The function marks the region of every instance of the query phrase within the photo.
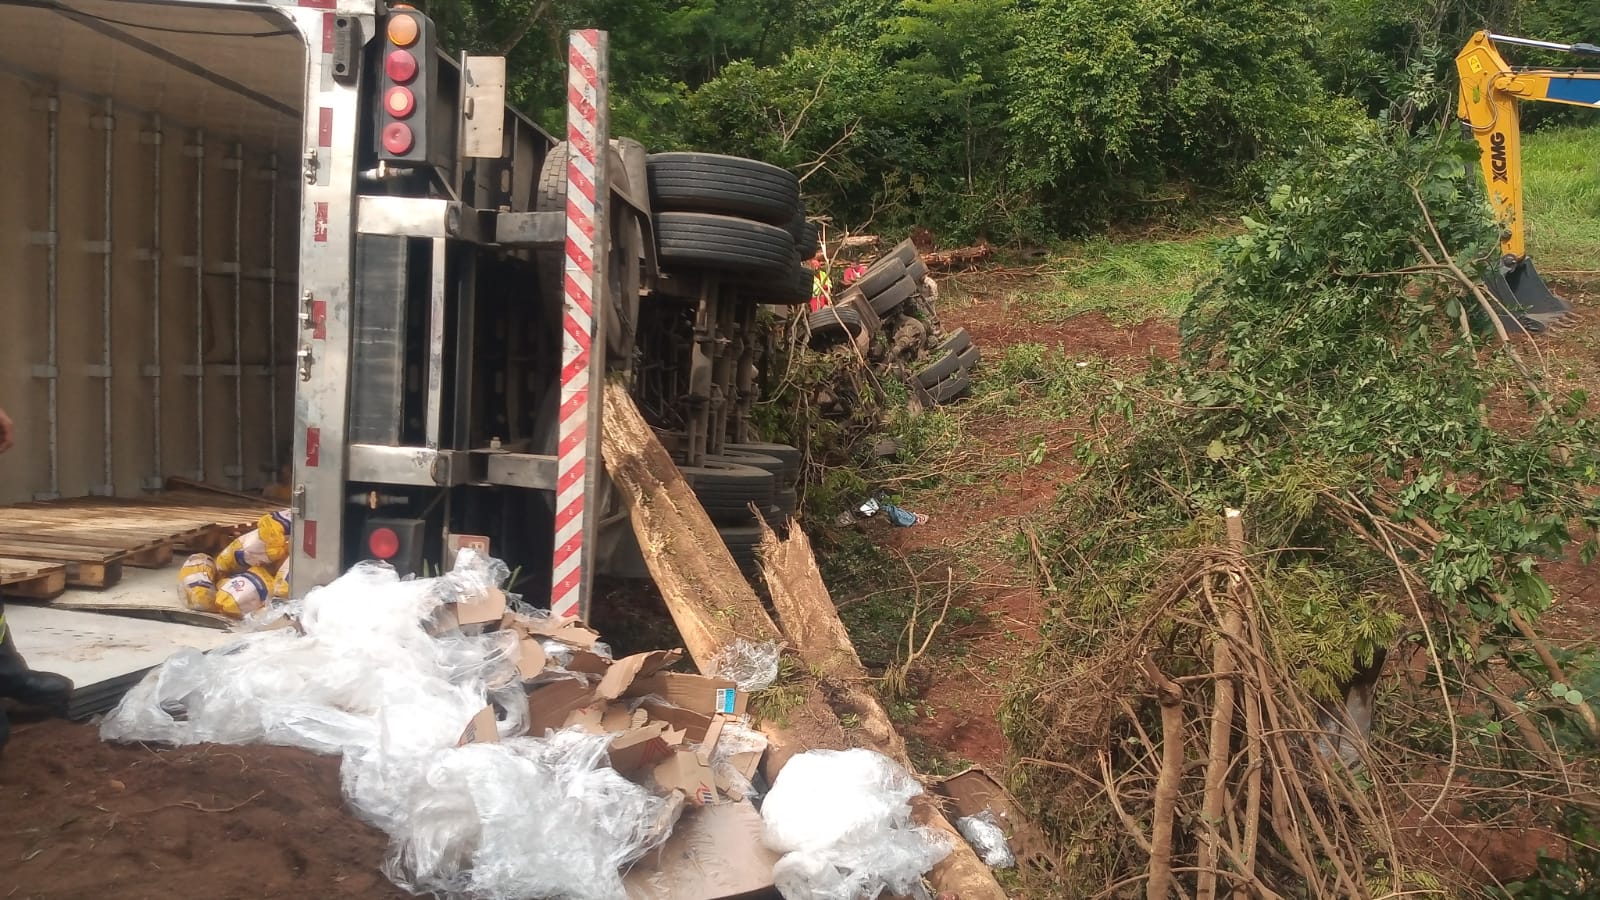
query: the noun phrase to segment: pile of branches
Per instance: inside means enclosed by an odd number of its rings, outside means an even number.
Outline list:
[[[1060,586],[1029,669],[1006,702],[1002,720],[1022,760],[1014,786],[1071,851],[1059,873],[1071,895],[1124,894],[1142,883],[1147,896],[1469,897],[1520,875],[1488,857],[1499,828],[1542,830],[1557,857],[1572,818],[1600,821],[1594,784],[1600,730],[1577,668],[1600,673],[1600,661],[1564,652],[1540,635],[1538,618],[1553,602],[1540,566],[1573,550],[1590,559],[1600,518],[1600,429],[1581,394],[1555,395],[1533,353],[1521,353],[1474,277],[1497,255],[1497,232],[1469,166],[1471,149],[1450,136],[1376,132],[1300,159],[1270,191],[1262,212],[1222,249],[1219,274],[1185,311],[1182,358],[1114,391],[1079,449],[1087,470],[1038,539],[1042,583]],[[1250,525],[1249,545],[1217,524],[1222,509],[1239,508]]]
[[[1126,836],[1149,861],[1143,871],[1116,881],[1110,891],[1142,882],[1148,898],[1167,898],[1178,883],[1193,884],[1196,897],[1216,897],[1219,891],[1268,898],[1281,896],[1270,885],[1305,885],[1311,896],[1364,897],[1368,860],[1376,855],[1398,858],[1399,852],[1385,816],[1372,794],[1354,778],[1349,761],[1361,759],[1361,724],[1311,697],[1281,663],[1247,555],[1240,514],[1227,511],[1228,543],[1187,553],[1139,612],[1124,645],[1133,657],[1103,656],[1095,667],[1075,672],[1070,691],[1092,680],[1104,726],[1091,732],[1059,733],[1056,738],[1074,742],[1096,733],[1096,768],[1086,779],[1100,789]],[[1152,722],[1129,696],[1153,698],[1160,715]],[[1064,705],[1083,715],[1095,707],[1083,694]],[[1186,650],[1208,647],[1209,658],[1201,661]],[[1185,649],[1166,653],[1162,645]]]

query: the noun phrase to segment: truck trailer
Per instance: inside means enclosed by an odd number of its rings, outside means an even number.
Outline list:
[[[593,572],[640,574],[641,563],[625,510],[607,486],[599,456],[600,384],[622,379],[707,506],[735,557],[749,563],[758,534],[750,504],[776,522],[793,511],[801,451],[758,441],[750,417],[784,309],[809,298],[816,239],[792,172],[754,160],[700,153],[658,153],[606,131],[606,34],[590,29],[569,35],[567,132],[557,138],[505,103],[505,59],[449,52],[422,10],[366,0],[8,0],[0,3],[0,105],[12,127],[0,155],[14,185],[0,211],[0,404],[17,421],[18,443],[0,462],[0,558],[31,541],[59,510],[89,510],[101,533],[116,534],[118,520],[155,532],[174,482],[250,495],[276,487],[293,513],[291,568],[295,593],[326,583],[359,559],[382,558],[406,573],[439,568],[462,543],[483,543],[520,573],[518,589],[564,615],[585,615]],[[58,552],[100,540],[89,526],[51,531]]]

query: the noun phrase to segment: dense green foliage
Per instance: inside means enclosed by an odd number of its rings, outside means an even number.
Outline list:
[[[636,136],[653,148],[694,148],[756,156],[803,174],[812,206],[841,225],[897,229],[920,223],[953,238],[1035,239],[1078,233],[1107,223],[1164,220],[1207,203],[1249,197],[1273,163],[1315,139],[1341,140],[1369,113],[1396,114],[1409,123],[1451,115],[1452,54],[1480,26],[1557,40],[1600,39],[1600,5],[1581,0],[794,0],[429,0],[424,3],[453,45],[510,56],[513,99],[558,134],[562,116],[563,36],[568,28],[595,24],[611,32],[614,133]]]
[[[1203,600],[1173,596],[1174,579],[1200,551],[1223,544],[1220,511],[1239,508],[1248,526],[1255,602],[1271,631],[1272,661],[1310,697],[1332,701],[1378,650],[1431,646],[1455,700],[1474,710],[1475,745],[1494,761],[1461,761],[1458,777],[1492,791],[1504,785],[1496,768],[1521,751],[1507,708],[1547,719],[1557,733],[1571,733],[1588,689],[1553,682],[1521,636],[1552,603],[1540,566],[1578,540],[1587,559],[1600,521],[1600,431],[1581,392],[1559,395],[1499,346],[1473,295],[1444,262],[1474,274],[1495,254],[1496,236],[1475,173],[1473,149],[1448,129],[1412,135],[1402,128],[1373,126],[1337,148],[1310,148],[1282,170],[1241,232],[1218,249],[1218,274],[1183,312],[1181,356],[1111,390],[1079,450],[1087,471],[1066,490],[1039,539],[1058,591],[1028,666],[1004,708],[1003,721],[1019,756],[1069,768],[1082,748],[1116,747],[1100,710],[1128,697],[1097,679],[1145,653],[1174,678],[1208,671],[1211,650],[1194,633]],[[1104,810],[1081,795],[1082,783],[1051,765],[1021,768],[1021,787],[1050,828],[1080,845],[1102,834]],[[1426,771],[1454,752],[1436,723],[1449,717],[1434,681],[1427,727],[1388,726],[1372,752]],[[1499,709],[1463,685],[1489,669],[1520,672],[1529,685]],[[1074,876],[1097,883],[1127,874],[1115,840],[1105,849],[1078,854]],[[1530,772],[1553,764],[1536,753],[1524,758]]]

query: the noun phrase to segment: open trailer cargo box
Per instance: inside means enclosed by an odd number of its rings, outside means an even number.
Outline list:
[[[0,465],[0,503],[90,496],[142,497],[174,475],[245,490],[270,484],[287,458],[292,422],[295,295],[299,225],[299,158],[305,52],[298,34],[270,10],[73,0],[71,7],[0,5],[0,109],[11,135],[0,143],[0,169],[10,183],[0,213],[0,271],[0,403],[17,423],[17,444]]]

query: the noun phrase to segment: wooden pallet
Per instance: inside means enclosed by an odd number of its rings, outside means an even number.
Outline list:
[[[115,583],[123,566],[158,568],[172,564],[175,552],[220,552],[233,537],[255,526],[261,515],[282,507],[275,504],[197,490],[178,490],[135,500],[92,498],[18,504],[0,510],[0,555],[67,565],[69,580],[77,586],[106,587]]]
[[[89,548],[43,543],[16,542],[0,539],[0,557],[61,564],[66,568],[66,586],[102,589],[113,586],[121,580],[123,563],[126,553],[121,551],[106,551]]]
[[[53,598],[65,590],[67,581],[66,566],[27,559],[0,557],[0,594],[11,597],[46,600]]]

